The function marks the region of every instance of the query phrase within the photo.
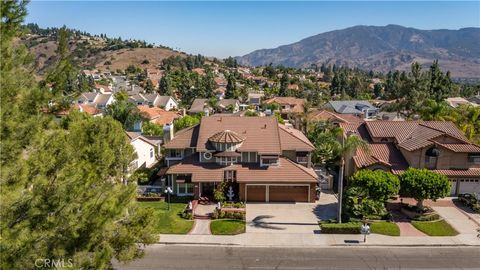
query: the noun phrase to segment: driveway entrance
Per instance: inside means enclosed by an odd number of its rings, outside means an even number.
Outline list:
[[[318,204],[312,203],[247,203],[246,208],[246,232],[251,233],[260,232],[264,233],[268,232],[275,233],[313,233],[319,230],[317,215],[315,213]]]

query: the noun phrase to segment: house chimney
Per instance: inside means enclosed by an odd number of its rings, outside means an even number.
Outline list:
[[[167,123],[163,128],[164,135],[163,136],[163,143],[165,144],[172,140],[174,137],[174,127],[172,123]]]

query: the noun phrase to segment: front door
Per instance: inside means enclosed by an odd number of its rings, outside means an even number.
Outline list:
[[[204,182],[206,183],[201,183],[201,192],[200,196],[202,197],[213,198],[215,187],[215,183],[213,182]]]

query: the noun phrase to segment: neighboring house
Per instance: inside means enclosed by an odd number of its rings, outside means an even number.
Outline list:
[[[208,104],[209,99],[197,98],[193,101],[193,102],[189,110],[188,111],[189,114],[193,114],[204,113],[207,115],[214,112],[213,108]],[[223,113],[232,112],[232,111],[229,111],[229,108],[233,108],[233,112],[234,113],[238,112],[240,107],[240,103],[238,100],[234,99],[222,99],[218,101],[216,110],[220,113]]]
[[[112,92],[112,86],[111,84],[107,85],[95,84],[95,89],[101,93],[104,94],[111,94]]]
[[[178,112],[172,111],[167,111],[157,107],[150,107],[146,105],[139,105],[137,107],[144,117],[148,119],[151,123],[159,124],[160,125],[171,124],[176,119],[181,118],[181,116]]]
[[[177,196],[192,195],[197,199],[206,197],[212,198],[215,190],[222,183],[232,187],[234,194],[234,200],[253,202],[314,202],[318,177],[311,167],[311,153],[315,148],[300,131],[280,125],[274,117],[203,117],[198,125],[179,131],[174,135],[171,126],[164,132],[165,136],[166,162],[169,168],[165,173],[167,178],[166,185],[171,186]]]
[[[102,112],[96,108],[92,106],[88,105],[79,104],[75,104],[74,107],[74,108],[80,110],[78,111],[83,112],[95,117],[100,116],[102,116]]]
[[[131,96],[129,96],[129,101],[130,100],[137,105],[146,105],[154,107],[159,107],[167,111],[173,110],[177,108],[178,108],[178,103],[173,97],[169,96],[162,96],[156,93],[148,94],[143,94],[139,93]]]
[[[357,170],[365,168],[373,170],[381,170],[390,171],[396,174],[402,174],[408,167],[425,168],[446,176],[450,179],[452,185],[451,190],[452,195],[468,192],[480,193],[480,147],[468,141],[462,132],[451,122],[429,121],[369,121],[361,123],[339,124],[346,134],[356,134],[369,143],[369,152],[358,149],[354,155],[347,157],[345,165],[345,174],[347,178]]]
[[[220,87],[217,87],[214,91],[215,94],[218,99],[223,99],[225,97],[226,87],[222,86],[218,86]]]
[[[444,100],[446,101],[448,105],[454,108],[458,107],[460,105],[470,105],[477,106],[477,104],[473,103],[466,99],[461,97],[451,97]]]
[[[155,89],[157,88],[159,84],[159,80],[161,79],[162,75],[162,71],[161,71],[157,69],[146,69],[147,77],[152,83],[152,84]]]
[[[208,115],[212,112],[212,108],[209,106],[208,105],[208,99],[200,98],[196,98],[192,103],[192,104],[189,110],[188,109],[188,114],[191,114],[206,113],[207,116]]]
[[[311,122],[324,122],[328,121],[337,126],[338,126],[342,123],[358,123],[363,122],[363,119],[354,115],[345,115],[339,114],[325,110],[315,110],[308,113],[308,120]]]
[[[338,113],[343,114],[351,114],[355,115],[360,116],[366,119],[375,119],[379,109],[374,106],[369,102],[364,100],[347,100],[345,101],[329,101],[325,106],[325,108],[333,110]]]
[[[264,104],[277,104],[281,107],[280,111],[284,119],[287,119],[287,115],[293,113],[303,113],[304,111],[304,105],[306,101],[305,99],[301,99],[292,97],[276,97],[263,101]]]
[[[227,112],[234,113],[238,112],[240,107],[240,102],[236,99],[222,99],[218,101],[218,110],[219,108],[220,112],[225,113]]]
[[[93,107],[99,110],[103,110],[109,105],[115,102],[115,98],[113,94],[104,94],[96,92],[85,92],[87,93],[82,93],[77,100],[76,104],[83,105],[88,105]]]
[[[157,161],[157,153],[159,153],[160,142],[157,140],[152,140],[147,138],[143,136],[138,132],[125,132],[128,138],[136,153],[137,157],[130,165],[130,171],[134,171],[139,168],[143,167],[148,168],[152,167]]]
[[[262,93],[249,93],[248,96],[248,103],[252,105],[259,106],[261,105],[262,99],[264,96],[264,94]]]

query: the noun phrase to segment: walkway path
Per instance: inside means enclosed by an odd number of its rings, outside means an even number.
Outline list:
[[[196,219],[195,222],[193,229],[191,230],[189,234],[194,235],[211,235],[210,226],[210,221],[212,220],[206,219]]]
[[[388,207],[392,215],[393,219],[393,220],[398,226],[400,230],[400,236],[426,236],[424,233],[418,230],[411,224],[411,220],[401,212],[400,207],[400,203],[396,202],[398,203],[389,203]]]

